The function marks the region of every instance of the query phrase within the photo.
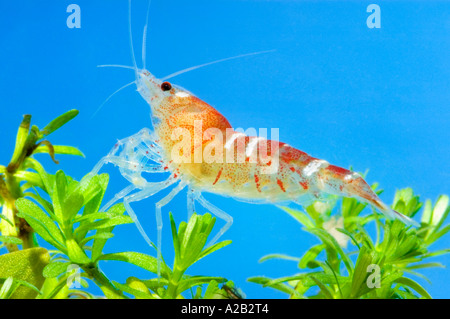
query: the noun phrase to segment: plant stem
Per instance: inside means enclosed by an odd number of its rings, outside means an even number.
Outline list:
[[[1,224],[0,223],[2,235],[7,236],[13,236],[17,238],[18,234],[15,223],[14,200],[11,195],[8,185],[5,181],[3,174],[0,178],[0,195],[4,201],[2,208],[2,215],[8,220],[2,219]],[[8,243],[5,245],[9,252],[17,251],[19,247],[15,244]]]
[[[181,279],[186,269],[181,269],[175,265],[174,267],[174,271],[170,280],[169,283],[165,298],[170,299],[175,299],[177,296],[177,291],[180,279]]]
[[[48,295],[48,296],[44,297],[47,299],[54,299],[67,284],[67,279],[69,276],[70,275],[66,274],[59,279],[58,283]]]
[[[36,242],[33,230],[31,228],[24,232],[22,230],[20,234],[20,238],[22,241],[22,248],[25,249],[36,247],[37,247],[37,242]],[[29,226],[24,219],[20,219],[20,221],[21,223],[25,223],[25,228],[28,228]],[[18,228],[23,229],[23,227],[20,227]]]
[[[117,289],[103,273],[96,267],[91,267],[91,265],[84,265],[80,267],[89,275],[89,276],[100,288],[108,299],[124,299],[125,297],[121,291]]]
[[[22,193],[20,189],[20,185],[16,178],[11,173],[7,173],[0,178],[0,193],[4,200],[4,204],[2,208],[2,214],[11,221],[12,225],[2,219],[1,229],[3,236],[13,236],[21,239],[23,243],[21,248],[25,249],[35,247],[33,231],[24,219],[18,218],[16,217],[18,212],[15,206],[15,200],[22,196]],[[9,252],[20,250],[16,244],[7,244],[6,246]]]
[[[3,220],[1,224],[1,231],[4,236],[12,236],[20,238],[23,243],[22,248],[25,249],[30,248],[35,246],[35,242],[33,239],[33,231],[26,221],[16,217],[17,213],[15,206],[15,201],[23,195],[20,186],[20,182],[14,175],[16,172],[23,164],[24,159],[28,156],[27,142],[33,144],[35,143],[34,139],[30,138],[29,132],[31,117],[31,115],[25,115],[22,122],[19,127],[16,138],[16,143],[12,158],[9,164],[2,175],[0,175],[0,195],[4,200],[4,206],[2,209],[2,213],[11,221],[12,225]],[[9,252],[18,251],[18,246],[14,244],[7,244],[6,246]]]

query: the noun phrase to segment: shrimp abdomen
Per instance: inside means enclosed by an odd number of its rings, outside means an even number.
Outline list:
[[[346,197],[352,197],[369,204],[373,206],[386,216],[389,219],[398,219],[407,225],[421,226],[417,222],[406,216],[394,210],[384,203],[381,200],[367,183],[359,174],[337,166],[330,165],[321,171],[320,176],[325,187],[326,192]]]

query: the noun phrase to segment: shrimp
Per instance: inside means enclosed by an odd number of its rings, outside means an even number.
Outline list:
[[[112,163],[119,167],[120,173],[132,184],[116,194],[100,211],[104,211],[115,202],[122,199],[128,213],[132,217],[144,239],[150,244],[154,246],[139,222],[129,203],[147,198],[171,186],[176,185],[167,195],[157,202],[155,208],[157,231],[157,244],[158,264],[161,258],[162,209],[183,189],[187,188],[187,205],[189,217],[194,212],[196,202],[218,217],[226,222],[209,244],[216,242],[232,225],[233,218],[204,198],[203,193],[209,192],[253,203],[268,203],[278,205],[286,203],[294,203],[305,206],[315,200],[322,200],[331,195],[355,198],[374,207],[390,219],[398,219],[408,225],[418,225],[415,221],[393,210],[380,199],[360,175],[352,171],[331,164],[324,160],[313,157],[285,143],[256,136],[249,136],[234,130],[226,118],[219,111],[190,92],[166,81],[174,76],[193,69],[225,60],[225,59],[183,70],[161,79],[157,78],[145,68],[145,60],[143,52],[144,68],[138,68],[135,60],[130,27],[131,48],[134,66],[129,68],[134,69],[137,91],[150,106],[153,131],[146,127],[134,135],[119,141],[113,148],[94,168],[92,173],[96,174],[105,163]],[[148,182],[141,173],[167,173],[171,175],[162,182]],[[129,1],[129,12],[131,17],[131,1]],[[144,30],[144,44],[147,25]]]

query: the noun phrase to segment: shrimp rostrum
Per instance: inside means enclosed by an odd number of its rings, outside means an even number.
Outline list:
[[[393,210],[380,199],[360,175],[350,170],[333,165],[324,160],[315,158],[287,144],[262,137],[250,136],[234,130],[226,118],[216,109],[188,91],[166,81],[169,77],[158,79],[144,68],[138,69],[133,55],[136,89],[150,106],[153,130],[143,128],[139,133],[118,142],[108,155],[104,157],[92,171],[96,174],[104,163],[112,163],[119,167],[121,174],[132,184],[114,196],[103,210],[122,198],[127,211],[148,243],[153,244],[139,223],[130,203],[147,198],[172,185],[176,185],[166,196],[156,203],[157,244],[158,258],[161,250],[162,207],[166,205],[182,190],[187,188],[187,204],[189,216],[195,211],[195,204],[198,203],[226,223],[209,243],[213,243],[227,231],[233,222],[232,217],[205,199],[203,193],[208,192],[256,203],[268,203],[277,204],[293,202],[302,205],[332,195],[355,198],[360,201],[371,205],[390,219],[398,219],[409,225],[418,225],[413,220]],[[165,173],[170,173],[168,178],[161,182],[149,182],[142,177],[142,173]]]

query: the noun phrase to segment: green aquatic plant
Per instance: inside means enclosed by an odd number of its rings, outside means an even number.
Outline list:
[[[193,214],[189,221],[176,224],[170,213],[174,261],[170,268],[163,255],[159,262],[156,257],[136,251],[104,253],[104,247],[113,239],[116,228],[133,222],[121,202],[101,212],[102,202],[110,180],[107,174],[88,174],[78,181],[61,170],[52,175],[34,158],[37,153],[48,153],[57,164],[55,155],[62,154],[84,156],[77,148],[52,144],[46,137],[77,116],[78,111],[72,110],[58,117],[42,129],[30,125],[31,115],[25,116],[18,130],[14,152],[9,164],[0,168],[0,205],[2,209],[0,228],[0,242],[5,252],[0,258],[0,299],[21,298],[54,299],[60,298],[157,299],[171,298],[218,299],[240,299],[245,295],[228,279],[215,276],[187,275],[191,266],[210,254],[228,245],[231,241],[224,241],[206,246],[216,220],[209,214]],[[249,281],[284,292],[291,298],[430,298],[429,294],[412,276],[424,277],[419,271],[424,268],[444,266],[436,262],[428,262],[428,258],[448,253],[450,249],[430,251],[429,247],[450,231],[450,225],[443,225],[450,211],[448,196],[440,196],[434,206],[428,199],[424,206],[410,188],[397,191],[392,207],[401,213],[413,218],[422,208],[421,227],[416,229],[406,226],[398,221],[385,221],[374,212],[363,215],[370,208],[354,199],[344,198],[338,208],[337,200],[326,203],[315,202],[303,212],[286,208],[286,212],[301,224],[306,231],[316,236],[319,242],[304,253],[301,258],[276,254],[263,257],[261,261],[278,258],[295,260],[304,272],[280,278],[252,277]],[[124,262],[141,268],[149,272],[145,279],[131,276],[121,283],[109,278],[100,267],[104,261]],[[93,295],[89,286],[90,282],[99,287],[103,295]],[[373,185],[377,194],[382,192]],[[369,235],[371,229],[376,235]]]
[[[98,212],[108,183],[108,174],[88,175],[78,182],[68,177],[61,170],[56,173],[51,191],[51,201],[46,201],[41,197],[33,197],[41,206],[27,198],[19,198],[16,202],[19,217],[25,219],[34,230],[48,243],[57,249],[50,252],[52,256],[49,264],[45,266],[42,273],[46,280],[41,298],[50,298],[74,295],[88,297],[93,297],[85,291],[68,289],[68,282],[74,278],[73,270],[78,271],[80,283],[86,289],[88,285],[84,278],[89,279],[99,286],[107,298],[126,298],[131,295],[137,298],[181,298],[181,293],[195,286],[212,282],[226,282],[225,278],[185,275],[186,270],[200,259],[229,243],[229,241],[218,243],[205,249],[205,243],[214,225],[215,219],[208,214],[201,216],[194,214],[188,223],[182,222],[177,230],[171,215],[171,220],[175,251],[175,260],[173,270],[162,260],[161,277],[145,280],[131,277],[123,284],[109,280],[99,267],[100,261],[121,261],[136,265],[154,274],[158,274],[157,267],[158,262],[155,257],[138,252],[130,251],[104,254],[103,249],[107,241],[113,237],[113,231],[116,226],[132,223],[132,219],[125,215],[125,207],[122,203],[112,206],[107,212]]]
[[[68,146],[54,146],[44,138],[76,116],[78,111],[69,111],[54,120],[42,130],[30,125],[31,116],[26,115],[18,131],[14,153],[9,166],[0,166],[0,203],[3,208],[0,241],[10,252],[0,256],[0,298],[95,298],[87,289],[89,279],[100,288],[106,298],[183,298],[184,291],[191,291],[193,298],[230,297],[234,284],[221,277],[187,275],[186,270],[199,260],[230,243],[230,241],[219,242],[209,247],[204,247],[216,220],[209,214],[202,215],[193,214],[189,221],[180,223],[178,231],[171,214],[171,223],[175,256],[172,270],[162,259],[161,277],[155,276],[158,272],[158,262],[155,257],[138,252],[130,251],[104,254],[103,249],[108,240],[114,236],[113,231],[116,226],[132,223],[132,219],[125,214],[124,204],[116,204],[105,212],[99,212],[109,179],[107,174],[96,175],[88,174],[78,181],[59,170],[53,175],[48,173],[32,155],[47,152],[57,164],[55,154],[83,155],[78,149]],[[105,260],[126,262],[147,270],[154,275],[152,279],[140,279],[131,276],[122,284],[111,280],[101,271],[99,264]],[[49,250],[39,246],[38,237],[54,249]],[[82,289],[70,289],[75,280]],[[202,288],[205,284],[207,287],[202,297]]]
[[[450,211],[449,196],[441,195],[434,206],[427,200],[421,216],[421,225],[418,229],[409,227],[399,221],[381,221],[375,211],[368,215],[361,216],[367,205],[350,198],[344,198],[339,208],[336,201],[326,204],[316,202],[307,208],[305,212],[285,208],[286,212],[300,223],[304,230],[316,236],[319,242],[304,253],[302,257],[295,257],[276,254],[263,257],[261,262],[276,258],[298,261],[298,266],[303,272],[280,278],[252,277],[249,281],[281,291],[291,298],[335,299],[344,298],[365,298],[402,299],[431,298],[430,294],[415,280],[414,276],[430,281],[419,272],[420,269],[445,266],[437,262],[427,262],[428,259],[450,252],[450,249],[430,251],[429,246],[450,231],[450,225],[442,226]],[[410,187],[396,192],[392,208],[407,216],[414,217],[423,206],[418,197]],[[375,222],[374,236],[369,235],[370,222]],[[331,212],[337,208],[339,212],[331,218]],[[376,184],[371,187],[376,190]]]
[[[46,139],[48,136],[72,119],[78,114],[78,110],[72,110],[63,114],[52,121],[41,130],[35,125],[31,126],[31,115],[24,115],[16,136],[16,143],[10,163],[6,166],[0,165],[0,203],[2,210],[0,228],[2,235],[0,239],[10,251],[18,250],[17,245],[22,245],[24,249],[36,246],[33,231],[23,219],[17,217],[17,211],[15,205],[15,201],[26,194],[32,194],[28,190],[38,187],[45,191],[47,186],[41,178],[45,171],[41,164],[32,156],[39,153],[48,153],[54,162],[59,163],[55,158],[55,154],[66,154],[84,156],[77,148],[69,146],[54,145]]]

